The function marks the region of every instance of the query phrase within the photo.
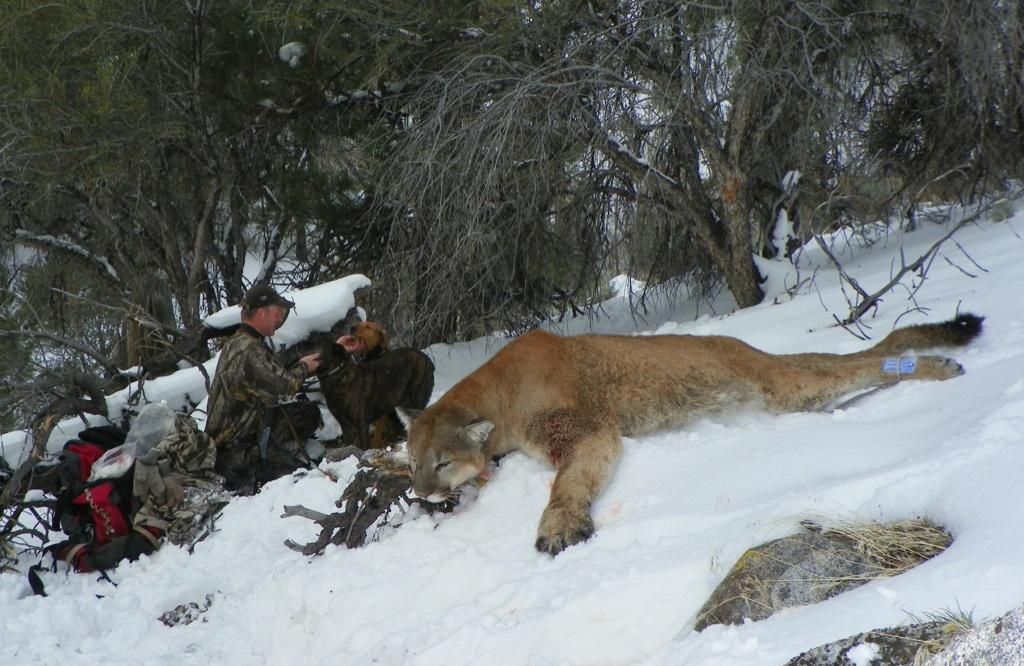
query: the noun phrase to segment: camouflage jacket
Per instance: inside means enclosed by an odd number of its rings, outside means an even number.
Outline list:
[[[244,323],[223,347],[209,394],[207,423],[204,430],[216,441],[219,456],[233,452],[224,450],[255,442],[267,409],[292,397],[309,374],[304,364],[297,363],[288,369],[280,365],[260,334]]]
[[[197,428],[195,421],[187,415],[179,414],[175,417],[174,429],[146,454],[136,460],[134,472],[133,493],[140,507],[132,519],[135,529],[149,527],[161,529],[172,544],[190,544],[197,534],[231,498],[222,490],[220,477],[214,474],[216,451],[212,439]]]

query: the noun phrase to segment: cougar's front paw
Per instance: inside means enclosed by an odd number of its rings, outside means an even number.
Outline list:
[[[538,537],[535,544],[536,549],[541,552],[556,555],[571,545],[585,541],[595,533],[595,527],[592,519],[587,511],[576,511],[564,508],[548,507],[543,514],[538,531]]]

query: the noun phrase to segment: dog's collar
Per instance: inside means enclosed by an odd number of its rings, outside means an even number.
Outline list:
[[[324,378],[329,377],[340,372],[344,368],[340,365],[333,368],[325,373],[316,375],[320,378]],[[353,357],[352,361],[357,364],[362,363]]]
[[[340,372],[342,368],[341,366],[336,366],[327,372],[322,374],[318,375],[319,378],[324,378],[329,377]]]

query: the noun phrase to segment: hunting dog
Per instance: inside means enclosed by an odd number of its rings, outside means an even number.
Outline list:
[[[380,448],[398,440],[406,432],[395,414],[395,407],[419,409],[425,407],[432,393],[434,382],[434,364],[426,354],[412,348],[387,349],[388,338],[382,327],[374,322],[359,322],[351,329],[351,335],[363,343],[362,360],[358,360],[343,347],[331,340],[321,348],[321,364],[317,373],[326,405],[342,428],[344,443],[361,449]],[[370,435],[371,423],[374,427],[373,439]]]

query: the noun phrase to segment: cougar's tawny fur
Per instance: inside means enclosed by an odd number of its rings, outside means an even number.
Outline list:
[[[735,338],[716,336],[590,336],[563,337],[536,330],[513,341],[424,411],[399,410],[409,430],[409,452],[416,495],[436,501],[444,500],[454,488],[482,473],[493,456],[518,449],[554,465],[557,470],[549,501],[540,520],[536,549],[554,554],[594,534],[590,506],[611,475],[622,448],[620,436],[636,436],[683,426],[697,418],[751,406],[777,413],[823,409],[850,393],[907,379],[946,380],[964,372],[958,362],[943,356],[908,356],[901,365],[898,356],[910,350],[965,345],[981,332],[982,318],[966,314],[948,322],[897,329],[870,349],[847,355],[819,353],[776,355],[763,352]]]

